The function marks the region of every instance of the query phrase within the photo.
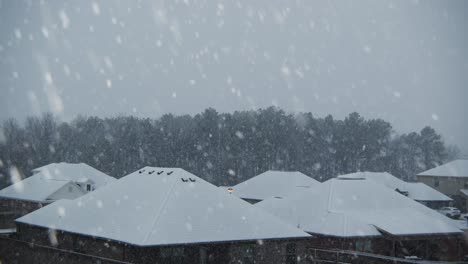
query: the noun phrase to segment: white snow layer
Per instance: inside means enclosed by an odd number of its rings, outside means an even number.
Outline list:
[[[292,172],[280,171],[267,171],[248,180],[231,187],[233,190],[233,194],[240,198],[262,200],[272,197],[285,197],[291,194],[319,184],[321,183],[306,175],[296,171]]]
[[[42,202],[50,202],[63,187],[70,187],[70,190],[63,191],[59,198],[64,199],[74,199],[86,193],[74,186],[75,183],[90,182],[94,183],[95,188],[101,187],[116,180],[116,179],[105,174],[83,163],[78,164],[60,163],[53,163],[33,170],[33,175],[12,185],[0,190],[0,197],[23,200]]]
[[[291,224],[299,227],[303,230],[310,233],[342,237],[367,236],[373,236],[380,235],[382,231],[395,235],[414,235],[460,233],[461,231],[446,217],[396,192],[385,186],[366,179],[337,179],[329,180],[319,185],[282,199],[270,198],[254,205],[263,209]]]
[[[77,164],[61,162],[62,163],[52,163],[48,165],[31,170],[34,174],[38,173],[42,173],[45,177],[53,179],[61,180],[68,180],[79,183],[82,183],[90,181],[94,183],[96,188],[101,187],[116,180],[115,178],[108,175],[84,163],[79,163]]]
[[[419,201],[452,201],[451,198],[434,189],[423,183],[410,182],[406,182],[386,172],[358,172],[354,173],[348,174],[338,176],[337,178],[342,179],[367,179],[379,184],[381,184],[393,190],[397,189],[401,192],[408,192],[408,197],[414,200]]]
[[[284,223],[280,220],[227,193],[221,189],[182,169],[176,168],[167,168],[145,167],[109,185],[71,201],[59,201],[20,218],[18,222],[120,241],[141,246],[226,241],[306,237],[310,235],[293,226]]]
[[[450,177],[468,177],[468,160],[456,160],[445,164],[426,171],[422,172],[417,175],[421,176],[429,176]]]

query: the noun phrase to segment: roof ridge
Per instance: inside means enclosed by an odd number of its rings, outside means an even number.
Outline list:
[[[169,199],[169,198],[173,192],[172,191],[175,187],[177,183],[177,181],[176,177],[171,177],[173,180],[173,182],[171,186],[166,193],[165,197],[155,216],[155,218],[148,233],[146,235],[142,242],[142,244],[146,243],[150,236],[154,228],[157,224],[159,221],[161,214],[162,211],[166,206]]]
[[[330,209],[331,200],[333,188],[332,187],[334,183],[333,179],[330,183],[328,195],[327,204],[327,211],[329,212],[333,212]]]

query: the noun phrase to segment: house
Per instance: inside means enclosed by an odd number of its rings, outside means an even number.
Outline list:
[[[301,172],[293,171],[273,171],[269,170],[250,179],[231,187],[219,187],[226,190],[226,188],[234,195],[253,204],[268,198],[275,197],[285,197],[290,194],[306,189],[321,183]]]
[[[449,197],[423,183],[417,182],[406,182],[396,177],[389,173],[385,172],[369,172],[359,172],[338,176],[338,178],[353,178],[351,177],[366,179],[370,180],[376,183],[381,184],[412,199],[425,205],[433,209],[438,209],[445,206],[449,206],[453,200]]]
[[[221,189],[182,169],[170,168],[145,167],[120,179],[109,186],[102,188],[73,200],[62,200],[35,211],[16,220],[17,230],[16,239],[33,244],[52,247],[69,252],[60,259],[61,263],[67,263],[77,257],[76,253],[119,261],[142,263],[233,263],[238,260],[244,263],[285,263],[289,259],[295,260],[306,251],[299,242],[311,236],[292,225],[284,223],[280,220],[225,192]],[[53,259],[54,253],[30,251],[20,253],[16,260],[27,262],[32,258],[40,256]]]
[[[94,190],[104,186],[115,181],[116,179],[101,172],[84,163],[75,164],[65,163],[54,163],[32,170],[33,175],[5,188],[0,191],[0,229],[11,228],[14,226],[13,220],[48,204],[61,199],[74,199]]]
[[[459,208],[462,212],[468,212],[468,160],[456,160],[417,174],[418,181],[427,185],[450,197],[454,200],[454,206]]]
[[[462,253],[463,232],[454,225],[452,220],[423,205],[408,198],[383,185],[364,178],[358,178],[353,175],[349,178],[343,177],[331,179],[321,184],[284,198],[270,198],[256,204],[255,206],[275,215],[287,222],[302,229],[316,238],[310,240],[310,246],[332,249],[339,249],[366,252],[382,255],[399,257],[416,256],[431,260],[460,260]]]

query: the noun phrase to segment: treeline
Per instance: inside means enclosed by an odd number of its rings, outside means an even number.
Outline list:
[[[330,115],[324,118],[317,118],[310,113],[288,114],[279,108],[272,107],[265,109],[227,113],[219,113],[211,107],[196,116],[167,114],[158,119],[138,118],[127,116],[109,118],[79,117],[70,122],[59,122],[50,113],[39,117],[29,117],[22,126],[15,118],[2,123],[0,133],[0,168],[5,185],[9,178],[9,168],[14,166],[25,175],[29,175],[31,169],[54,162],[86,163],[114,177],[120,177],[147,165],[167,167],[181,167],[217,185],[231,185],[242,181],[267,170],[297,170],[322,181],[340,174],[366,170],[375,171],[387,171],[401,178],[411,180],[415,174],[443,163],[457,155],[456,148],[447,148],[439,135],[431,127],[426,127],[419,132],[399,135],[394,132],[390,123],[380,119],[365,119],[357,113],[352,113],[343,120],[336,120]]]

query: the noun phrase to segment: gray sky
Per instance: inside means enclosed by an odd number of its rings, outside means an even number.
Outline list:
[[[284,1],[137,1],[0,1],[0,121],[10,117],[24,117],[50,111],[66,121],[79,114],[105,116],[134,114],[143,117],[157,117],[165,113],[194,114],[208,107],[224,112],[277,105],[289,112],[310,111],[319,117],[331,114],[340,119],[354,110],[369,118],[379,117],[391,122],[397,132],[418,131],[427,124],[442,133],[448,143],[457,144],[467,153],[468,112],[465,101],[468,97],[468,1]]]

